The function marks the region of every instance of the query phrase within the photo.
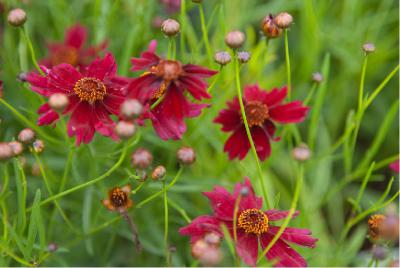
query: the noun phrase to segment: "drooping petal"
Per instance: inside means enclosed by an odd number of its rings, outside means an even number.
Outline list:
[[[200,100],[203,98],[207,98],[208,99],[212,97],[210,96],[206,90],[207,88],[207,84],[194,76],[184,76],[179,79],[179,85],[177,86],[183,90],[188,90],[189,92],[195,99]]]
[[[93,116],[94,126],[95,130],[104,136],[113,138],[114,140],[118,140],[118,138],[114,131],[115,126],[115,122],[109,117],[109,113],[103,105],[98,104],[93,110],[94,114],[91,116]]]
[[[99,58],[95,60],[88,66],[86,76],[90,77],[94,77],[100,80],[101,81],[103,81],[105,77],[111,77],[115,76],[117,68],[117,66],[114,57],[111,53],[106,53],[106,54],[103,59]]]
[[[276,88],[274,88],[268,92],[266,98],[264,99],[264,103],[270,108],[272,108],[279,104],[283,102],[283,101],[286,97],[287,93],[287,87],[285,86],[280,89]]]
[[[225,109],[220,111],[218,115],[213,121],[214,123],[218,123],[222,125],[221,131],[227,132],[235,130],[242,125],[242,120],[238,112],[234,110],[229,109]]]
[[[237,231],[237,242],[235,243],[236,249],[237,252],[240,258],[248,265],[255,267],[256,265],[258,253],[258,237],[254,235],[249,234],[251,235],[246,234],[243,230],[239,228]]]
[[[234,131],[234,132],[228,139],[225,144],[224,148],[224,152],[227,152],[229,156],[230,161],[231,160],[237,157],[241,160],[245,157],[250,148],[250,144],[248,140],[244,126],[242,126]]]
[[[281,235],[280,238],[286,241],[286,242],[290,242],[301,246],[314,248],[318,239],[317,239],[311,236],[311,231],[307,229],[295,228],[290,227],[286,227],[284,231]],[[280,227],[274,226],[269,226],[268,232],[274,235],[278,232],[279,228]]]
[[[49,125],[55,122],[59,117],[58,113],[52,110],[48,104],[49,103],[46,103],[39,107],[38,112],[41,115],[38,120],[38,125],[40,126],[45,125]]]
[[[48,81],[47,77],[41,75],[35,72],[29,72],[27,75],[26,79],[31,86],[31,89],[35,92],[41,95],[45,96],[49,96],[53,93],[48,89]]]
[[[80,145],[82,142],[89,143],[93,139],[95,128],[92,120],[93,116],[93,106],[85,102],[80,102],[77,106],[73,111],[71,115],[70,119],[67,125],[68,133],[69,137],[76,136],[76,146]]]
[[[252,137],[259,159],[263,161],[264,160],[271,155],[271,145],[269,140],[269,136],[266,131],[261,127],[255,126],[251,128],[251,133]]]
[[[254,208],[261,209],[262,205],[262,198],[257,197],[255,194],[253,187],[249,178],[245,176],[244,183],[238,183],[235,185],[234,192],[233,196],[234,195],[235,199],[238,197],[241,191],[244,187],[248,188],[249,192],[246,196],[242,196],[241,199],[240,203],[239,208],[240,211],[248,209],[252,209]]]
[[[236,199],[224,188],[220,186],[215,186],[212,192],[203,192],[203,193],[209,200],[215,216],[216,217],[223,220],[232,221],[233,219],[234,208],[234,204]]]
[[[67,30],[65,38],[65,44],[74,48],[78,49],[82,48],[87,38],[87,33],[86,28],[80,25],[81,24],[76,24]]]
[[[220,229],[220,224],[218,219],[213,216],[205,215],[201,216],[200,216],[195,219],[188,225],[179,229],[179,233],[182,235],[186,235],[191,237],[191,243],[195,243],[198,240],[202,238],[208,233],[214,233],[222,237],[223,235]]]
[[[126,93],[127,98],[132,98],[137,99],[143,103],[144,103],[150,100],[154,94],[158,91],[161,86],[162,82],[159,78],[154,75],[150,74],[146,75],[143,75],[137,78],[131,80],[129,84],[126,88]]]
[[[289,103],[270,108],[269,113],[272,120],[282,123],[298,123],[303,121],[307,115],[309,108],[305,106],[303,106],[301,101],[294,101]]]
[[[183,70],[187,73],[192,74],[196,76],[201,78],[205,78],[210,77],[218,73],[218,71],[211,70],[203,67],[201,66],[191,64],[187,64],[183,66]]]
[[[285,211],[281,211],[276,209],[272,209],[265,211],[265,212],[267,216],[270,221],[276,221],[284,219],[288,216],[290,211],[289,210]],[[293,215],[292,214],[292,219],[293,219],[298,216],[299,212],[300,211],[295,211]]]

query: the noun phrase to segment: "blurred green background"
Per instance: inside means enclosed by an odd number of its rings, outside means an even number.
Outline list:
[[[286,82],[283,37],[271,41],[265,54],[265,41],[260,31],[260,23],[266,15],[286,11],[293,15],[294,21],[289,34],[294,99],[304,100],[312,86],[311,76],[314,71],[322,72],[324,59],[326,74],[323,85],[326,89],[318,127],[314,157],[306,165],[306,182],[301,194],[299,206],[301,214],[291,225],[311,229],[320,240],[315,249],[298,249],[312,266],[328,266],[365,265],[369,259],[358,253],[371,247],[366,238],[366,221],[353,228],[345,243],[338,243],[338,238],[349,215],[348,198],[355,198],[361,180],[350,183],[342,190],[324,200],[330,190],[348,173],[344,171],[341,147],[333,153],[322,156],[344,133],[346,118],[351,110],[356,110],[361,68],[364,55],[361,46],[366,42],[374,43],[377,51],[369,56],[365,87],[365,92],[372,92],[399,62],[399,35],[398,0],[289,0],[203,0],[212,51],[226,50],[223,37],[230,30],[239,29],[245,32],[247,38],[244,49],[252,52],[252,60],[242,68],[242,85],[258,83],[264,89],[283,86]],[[0,79],[4,81],[4,99],[33,122],[37,120],[36,111],[41,102],[40,98],[16,79],[18,74],[33,69],[29,52],[18,31],[6,23],[7,9],[20,7],[26,10],[28,17],[26,28],[39,59],[46,55],[46,41],[63,40],[64,29],[78,22],[88,27],[90,34],[89,44],[97,44],[106,38],[109,42],[109,50],[116,56],[119,74],[132,77],[139,74],[130,73],[130,57],[139,55],[153,38],[159,41],[158,53],[166,55],[168,41],[158,29],[152,26],[155,16],[176,18],[181,21],[180,13],[167,14],[158,0],[61,0],[47,1],[37,0],[13,1],[2,1],[1,26]],[[60,199],[60,203],[75,227],[87,235],[73,233],[57,212],[50,230],[48,221],[54,205],[43,206],[41,212],[46,228],[46,242],[58,243],[59,251],[46,257],[43,266],[157,266],[165,264],[163,253],[163,217],[162,198],[157,199],[144,207],[130,211],[137,225],[144,251],[140,256],[135,253],[128,226],[122,219],[96,232],[91,233],[96,227],[117,216],[107,211],[99,202],[106,197],[107,188],[127,183],[126,169],[133,171],[127,158],[121,168],[105,181]],[[188,130],[182,141],[161,141],[150,126],[142,130],[141,147],[147,147],[154,155],[154,163],[167,166],[169,181],[178,169],[174,154],[181,145],[193,146],[197,153],[197,161],[193,166],[186,168],[178,183],[170,191],[170,199],[183,208],[191,219],[212,212],[206,199],[200,192],[210,190],[217,184],[230,188],[246,176],[256,178],[256,166],[250,153],[244,161],[229,161],[222,149],[227,137],[212,120],[229,99],[235,95],[233,64],[229,64],[222,72],[213,90],[212,106],[203,112],[202,116],[188,121]],[[109,139],[97,135],[93,143],[77,148],[67,188],[79,184],[104,172],[116,161],[116,156],[109,153],[118,146]],[[280,193],[279,209],[288,209],[292,198],[295,179],[293,164],[286,140],[273,144],[273,156],[262,164],[272,200]],[[358,164],[366,154],[390,108],[398,98],[398,75],[395,75],[367,111],[363,119],[352,163]],[[199,14],[196,4],[186,0],[186,19],[182,26],[185,39],[185,54],[178,45],[177,58],[183,61],[208,66],[213,69],[220,68],[216,63],[209,63],[202,39]],[[170,243],[178,249],[173,255],[173,265],[191,265],[189,238],[178,235],[178,229],[187,224],[176,210],[170,208]],[[48,143],[42,157],[52,185],[56,186],[63,172],[68,152],[68,144],[63,148]],[[399,153],[399,119],[397,114],[372,160],[379,161]],[[366,208],[377,199],[385,188],[392,173],[387,167],[375,171],[361,204]],[[24,126],[6,107],[0,105],[0,141],[11,141]],[[28,167],[28,207],[32,204],[36,189],[42,188],[42,199],[48,194],[40,177],[31,175]],[[12,173],[9,195],[0,202],[6,202],[11,226],[17,214],[15,184]],[[137,203],[162,187],[160,183],[149,181],[132,199]],[[45,132],[61,140],[63,136],[59,128],[44,127]],[[309,119],[299,126],[304,141],[309,133]],[[234,265],[230,253],[226,250],[223,265]],[[2,255],[0,262],[2,266],[17,265]],[[12,241],[7,245],[15,254],[20,255],[16,243]],[[34,159],[27,153],[28,165],[34,165]],[[394,188],[399,188],[397,177]]]

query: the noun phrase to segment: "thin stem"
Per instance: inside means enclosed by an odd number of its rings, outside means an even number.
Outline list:
[[[133,190],[131,192],[132,194],[136,194],[142,187],[145,183],[145,181],[141,182],[140,182],[138,186]]]
[[[42,76],[46,75],[44,73],[39,66],[39,65],[37,61],[34,49],[31,41],[29,37],[26,32],[25,28],[24,27],[20,27],[20,30],[25,39],[26,42],[30,51],[32,61],[35,67]]]
[[[165,97],[166,94],[165,93],[160,97],[151,105],[150,109],[152,110],[156,107],[162,102]]]
[[[166,187],[165,182],[165,180],[163,180],[164,199],[164,240],[165,254],[167,267],[171,266],[170,265],[170,257],[168,245],[168,229],[169,225],[168,214],[168,199]]]
[[[364,95],[364,89],[365,77],[368,60],[368,54],[365,54],[365,55],[362,67],[362,71],[361,75],[359,88],[358,103],[358,111],[360,111],[362,110]]]
[[[235,70],[236,84],[237,91],[240,107],[241,113],[245,127],[247,136],[256,162],[259,178],[263,194],[264,199],[267,205],[267,208],[271,207],[270,206],[267,194],[265,183],[263,179],[263,175],[258,156],[250,130],[245,112],[242,96],[241,87],[239,68],[239,62],[236,56],[236,51],[234,51]]]
[[[157,197],[158,196],[162,194],[167,191],[176,183],[180,176],[183,170],[183,166],[180,166],[180,167],[176,175],[169,185],[162,189],[161,191],[157,192],[144,200],[136,205],[136,208],[141,208],[141,207]]]
[[[304,170],[302,165],[300,164],[298,171],[298,176],[295,190],[291,206],[288,214],[282,225],[271,241],[265,249],[260,256],[257,261],[257,263],[261,261],[268,252],[274,245],[278,240],[285,230],[289,223],[296,210],[297,204],[302,186],[304,178]]]
[[[186,223],[190,223],[191,221],[190,217],[187,215],[186,211],[175,202],[169,198],[168,201],[168,202],[171,206],[172,207],[181,214],[183,218],[188,222]]]
[[[181,0],[180,15],[181,28],[180,35],[180,43],[181,57],[184,59],[186,55],[186,50],[184,36],[185,38],[185,33],[186,9],[186,0]]]
[[[139,253],[140,253],[142,249],[141,244],[138,238],[138,233],[137,228],[133,220],[129,215],[126,210],[119,211],[121,215],[128,224],[131,230],[132,234],[133,241],[135,244],[136,252]]]
[[[291,97],[291,89],[292,91],[291,84],[291,72],[290,57],[289,53],[288,36],[288,29],[285,29],[284,37],[285,55],[286,66],[287,76],[287,86],[288,98],[290,101]]]
[[[167,59],[170,60],[172,59],[173,51],[173,39],[174,41],[173,37],[169,37],[168,40],[168,44]]]
[[[212,53],[209,42],[208,36],[207,29],[205,21],[204,11],[203,6],[202,4],[198,4],[200,17],[201,23],[201,27],[204,41],[208,57],[209,62],[211,62],[212,57]]]
[[[223,69],[223,65],[220,65],[220,67],[219,71],[212,82],[211,83],[207,90],[208,93],[211,93],[211,91],[214,87],[216,83],[221,75],[221,73]]]
[[[24,266],[29,267],[33,267],[35,266],[30,263],[21,258],[16,255],[11,251],[8,248],[4,247],[0,242],[0,248],[5,254],[9,256],[16,261]]]
[[[317,82],[314,82],[311,89],[304,102],[303,101],[304,105],[306,105],[311,101],[313,97],[318,84]]]

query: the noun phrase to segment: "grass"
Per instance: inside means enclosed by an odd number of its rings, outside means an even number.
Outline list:
[[[182,23],[182,30],[175,42],[177,59],[218,70],[219,66],[209,59],[216,51],[225,50],[224,37],[228,31],[238,29],[247,33],[244,48],[252,53],[251,61],[240,67],[240,81],[235,80],[235,66],[233,62],[224,67],[219,74],[208,81],[212,85],[210,107],[199,117],[187,120],[188,130],[182,140],[165,142],[158,138],[151,126],[141,128],[136,140],[118,144],[97,134],[92,144],[74,148],[72,140],[66,139],[65,126],[59,125],[55,128],[36,126],[37,110],[44,100],[16,79],[18,73],[35,69],[31,56],[32,49],[39,59],[46,55],[46,40],[62,40],[64,29],[78,21],[89,28],[91,45],[108,38],[110,51],[116,56],[119,74],[134,77],[139,74],[130,72],[129,58],[141,54],[152,38],[159,41],[158,52],[166,56],[170,42],[151,22],[156,15],[167,16],[157,0],[95,0],[22,1],[2,0],[6,9],[1,15],[0,29],[1,51],[0,79],[4,81],[4,95],[0,102],[0,141],[14,140],[22,128],[31,127],[46,144],[46,150],[40,155],[25,154],[27,164],[24,169],[16,159],[0,163],[0,233],[0,266],[163,266],[167,263],[176,266],[198,265],[191,256],[189,239],[178,234],[178,229],[195,217],[212,212],[201,191],[210,191],[214,185],[222,185],[230,189],[246,175],[251,178],[259,196],[264,194],[257,180],[264,177],[266,193],[271,204],[280,209],[298,208],[302,213],[288,225],[309,228],[319,240],[316,249],[295,248],[307,259],[309,266],[366,266],[371,259],[366,220],[371,213],[383,212],[389,204],[398,203],[399,177],[387,168],[399,156],[398,63],[399,59],[398,2],[391,0],[318,1],[312,0],[272,1],[206,0],[200,7],[187,0],[178,13],[171,15]],[[290,78],[291,100],[307,100],[311,110],[307,119],[297,126],[278,126],[278,133],[282,140],[273,144],[272,157],[258,165],[251,151],[243,161],[230,161],[222,149],[227,137],[212,120],[225,105],[226,101],[237,95],[237,88],[256,83],[267,89],[282,87]],[[108,188],[129,183],[138,190],[131,196],[135,204],[147,204],[141,208],[134,205],[129,212],[137,226],[143,252],[137,255],[128,224],[117,214],[108,212],[99,201],[107,197]],[[155,155],[154,163],[167,166],[166,182],[149,181],[144,184],[130,178],[126,171],[133,172],[128,155],[138,146],[147,148]],[[294,23],[287,33],[287,48],[284,36],[268,41],[268,49],[258,26],[265,15],[287,10],[294,16]],[[6,12],[10,7],[22,7],[29,14],[24,32],[7,25]],[[181,170],[175,159],[175,152],[181,145],[192,146],[197,152],[196,164]],[[313,157],[299,167],[291,158],[291,148],[304,141],[312,148]],[[230,266],[237,264],[231,238],[223,243],[224,257],[221,265]],[[366,58],[361,48],[366,41],[374,43],[377,51]],[[322,72],[324,79],[319,85],[311,81],[312,72]],[[58,245],[57,253],[49,252],[46,246],[52,242]],[[38,163],[42,175],[33,175],[30,169]],[[290,54],[290,73],[286,67],[285,54]],[[165,252],[166,245],[177,247],[176,252]],[[259,266],[270,265],[261,257]],[[32,45],[24,39],[24,33],[30,38]]]

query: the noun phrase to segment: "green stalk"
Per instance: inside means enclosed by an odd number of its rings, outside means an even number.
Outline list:
[[[22,34],[24,37],[29,49],[31,55],[31,59],[35,67],[42,76],[46,75],[44,73],[39,66],[32,43],[29,37],[26,32],[26,31],[24,27],[20,27],[20,30]]]
[[[308,94],[304,102],[303,103],[305,106],[311,101],[313,97],[318,84],[317,82],[314,82],[311,89]]]
[[[209,62],[213,61],[212,60],[212,53],[209,42],[208,36],[207,29],[205,21],[204,11],[202,3],[197,6],[199,7],[199,11],[201,23],[201,26],[203,37],[204,40],[207,53]]]
[[[284,36],[285,55],[286,66],[287,78],[287,86],[288,98],[290,101],[291,97],[291,69],[289,52],[288,37],[288,29],[285,29]]]
[[[180,15],[181,28],[180,35],[180,45],[181,55],[182,59],[184,59],[186,55],[186,50],[184,37],[185,37],[186,16],[186,0],[181,0]]]
[[[242,96],[241,87],[240,77],[239,66],[239,62],[237,58],[236,51],[234,51],[235,72],[236,82],[237,93],[239,101],[241,113],[245,127],[247,136],[250,144],[253,155],[254,156],[257,167],[260,182],[263,194],[264,199],[267,205],[267,208],[271,207],[270,206],[267,194],[265,183],[263,179],[263,175],[258,156],[251,134],[247,119],[245,112]]]
[[[167,266],[168,268],[170,265],[170,257],[168,245],[168,229],[169,225],[168,214],[168,199],[166,187],[165,182],[165,180],[163,180],[164,199],[164,238],[165,254]]]

